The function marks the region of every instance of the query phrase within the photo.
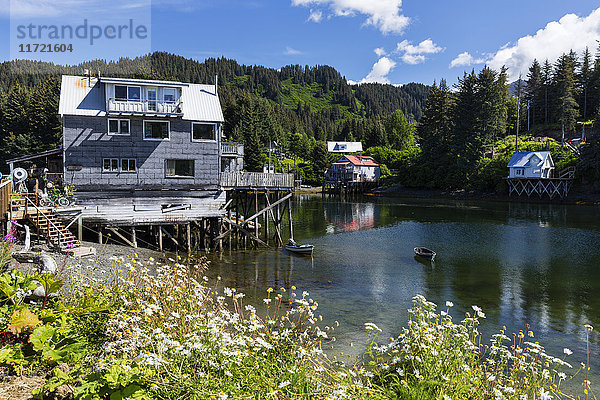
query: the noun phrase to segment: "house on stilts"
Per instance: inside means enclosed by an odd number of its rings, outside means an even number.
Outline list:
[[[509,189],[509,196],[525,196],[529,197],[537,195],[540,198],[547,196],[551,199],[558,197],[562,199],[567,196],[573,181],[575,173],[574,167],[568,168],[562,171],[556,177],[554,172],[555,166],[550,151],[535,151],[531,152],[514,152],[507,166],[509,169],[509,176],[506,178]]]
[[[334,163],[326,170],[324,175],[323,192],[331,193],[354,192],[360,193],[377,186],[380,180],[381,168],[379,163],[375,161],[373,157],[369,156],[353,155],[344,155]]]
[[[192,249],[192,227],[200,248],[223,247],[224,231],[248,233],[260,242],[257,229],[252,235],[248,229],[249,220],[244,223],[236,199],[242,197],[235,191],[256,192],[256,210],[244,210],[255,215],[255,227],[259,227],[258,216],[268,222],[267,214],[274,215],[270,202],[276,203],[284,193],[291,212],[292,174],[260,174],[243,172],[244,145],[222,141],[224,120],[216,85],[206,85],[169,81],[83,76],[62,76],[59,111],[63,126],[62,147],[51,152],[8,160],[12,174],[20,164],[34,162],[45,166],[39,177],[63,187],[73,188],[69,207],[48,207],[40,204],[41,190],[38,186],[16,189],[16,181],[3,183],[0,189],[0,210],[7,219],[27,219],[60,250],[78,247],[85,229],[97,234],[100,242],[107,233],[137,248],[139,236],[163,249],[163,236],[170,239],[179,246],[187,241],[187,248]],[[232,217],[232,207],[237,205],[236,215]],[[258,201],[258,191],[266,204]],[[283,218],[272,218],[280,225]],[[32,168],[29,179],[36,177]]]

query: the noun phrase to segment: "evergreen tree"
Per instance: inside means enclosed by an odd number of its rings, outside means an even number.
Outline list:
[[[543,108],[544,103],[542,87],[543,88],[542,70],[538,61],[535,59],[530,67],[527,77],[525,92],[525,98],[528,102],[530,119],[531,123],[531,128],[535,128],[540,112]]]
[[[418,131],[420,139],[420,146],[422,150],[421,161],[423,180],[429,182],[438,187],[443,187],[446,183],[446,178],[449,174],[449,168],[453,159],[452,146],[454,139],[454,113],[455,103],[452,94],[445,81],[443,79],[438,86],[434,84],[430,92],[428,99],[424,108]]]
[[[314,146],[312,152],[311,157],[313,165],[314,172],[317,178],[323,177],[324,171],[329,167],[329,155],[326,143],[322,141],[317,141]]]
[[[579,97],[578,101],[579,107],[582,113],[583,120],[586,121],[590,115],[588,115],[588,97],[592,84],[593,73],[591,55],[587,46],[582,57],[581,66],[577,75],[577,85],[579,89]]]
[[[384,123],[386,134],[390,147],[397,150],[405,150],[414,145],[414,125],[409,122],[401,110],[396,110],[386,119]]]
[[[551,105],[549,99],[550,94],[552,85],[552,67],[548,59],[546,59],[543,66],[542,71],[542,85],[541,92],[543,92],[543,96],[544,124],[550,124],[550,111]]]
[[[576,119],[578,115],[578,105],[575,99],[576,92],[575,89],[575,65],[572,54],[563,54],[556,63],[555,70],[554,83],[557,102],[556,107],[556,115],[563,128],[567,132],[575,132]]]

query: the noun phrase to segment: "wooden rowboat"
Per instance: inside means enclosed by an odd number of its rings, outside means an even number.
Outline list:
[[[290,240],[288,244],[285,247],[286,250],[293,253],[303,255],[312,255],[314,248],[314,246],[309,244],[303,244],[305,245],[297,244],[294,240]]]
[[[415,247],[414,250],[415,255],[422,258],[429,260],[434,261],[436,254],[435,252],[427,248],[423,247]]]

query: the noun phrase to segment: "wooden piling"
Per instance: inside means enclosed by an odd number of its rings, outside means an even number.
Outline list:
[[[188,254],[190,254],[192,250],[191,239],[191,223],[188,222],[186,227],[187,229],[187,244]]]
[[[292,199],[291,196],[288,200],[288,209],[289,229],[289,235],[290,239],[293,239],[294,237],[293,230],[292,211]]]
[[[158,228],[158,237],[159,249],[162,253],[163,249],[163,234],[162,225],[159,225]]]

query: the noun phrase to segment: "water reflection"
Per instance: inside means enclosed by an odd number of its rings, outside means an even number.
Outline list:
[[[600,270],[599,266],[600,212],[598,207],[458,201],[387,199],[370,199],[340,202],[332,199],[305,195],[297,198],[294,204],[294,223],[297,239],[316,245],[313,258],[298,258],[280,250],[229,252],[214,256],[210,274],[223,276],[226,285],[241,288],[255,304],[261,303],[267,287],[291,289],[293,284],[319,301],[325,324],[340,321],[335,351],[351,352],[360,347],[349,348],[349,343],[364,343],[363,323],[375,322],[386,336],[398,335],[406,324],[412,297],[419,292],[440,305],[449,299],[455,303],[454,318],[459,319],[474,304],[482,307],[489,318],[481,328],[488,336],[505,324],[510,330],[523,330],[528,323],[553,354],[561,355],[564,346],[576,351],[571,359],[575,365],[584,359],[585,349],[583,324],[589,323],[599,328],[592,333],[593,369],[597,372],[600,368],[599,336],[600,324]],[[415,246],[431,247],[438,255],[435,263],[420,264],[412,257]]]

